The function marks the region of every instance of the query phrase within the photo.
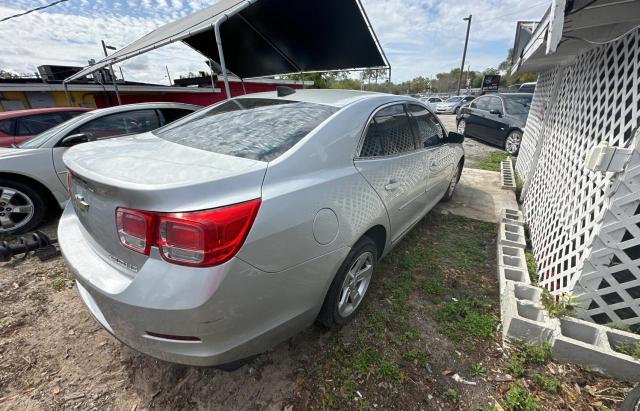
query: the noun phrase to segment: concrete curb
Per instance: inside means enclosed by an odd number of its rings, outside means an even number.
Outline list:
[[[513,165],[511,160],[508,159],[501,162],[501,181],[503,189],[508,189],[514,191],[516,190],[515,176],[513,168]]]
[[[503,210],[500,226],[497,253],[503,339],[514,338],[537,344],[547,341],[552,345],[553,358],[560,361],[582,365],[608,376],[631,381],[640,381],[640,360],[619,352],[617,346],[621,342],[640,342],[640,335],[613,329],[593,323],[569,317],[559,319],[551,317],[541,305],[542,288],[531,286],[524,254],[524,227],[519,224],[523,215],[517,210]],[[517,237],[502,237],[509,233],[516,234]]]

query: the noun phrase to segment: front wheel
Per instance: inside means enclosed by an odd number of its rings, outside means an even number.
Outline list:
[[[514,155],[518,153],[520,146],[522,138],[522,132],[518,130],[515,130],[510,132],[505,140],[505,144],[504,148],[509,154]]]
[[[329,289],[318,318],[319,323],[330,329],[339,327],[344,325],[353,319],[361,307],[371,282],[373,273],[377,264],[377,248],[373,240],[365,236],[355,244],[336,275]]]

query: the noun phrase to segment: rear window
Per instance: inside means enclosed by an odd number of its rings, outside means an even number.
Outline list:
[[[209,109],[202,110],[153,132],[160,138],[182,145],[217,153],[262,161],[271,161],[285,152],[339,109],[335,107],[311,103],[282,100],[251,98],[240,98],[227,101]]]

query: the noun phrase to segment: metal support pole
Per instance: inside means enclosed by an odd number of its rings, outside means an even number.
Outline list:
[[[212,88],[212,92],[215,92],[215,83],[213,75],[213,66],[214,68],[213,62],[210,58],[209,60],[210,76],[210,77]]]
[[[118,105],[122,105],[122,103],[119,91],[116,80],[115,72],[114,72],[112,64],[109,64],[109,69],[112,77],[112,81],[115,91],[118,103]],[[108,57],[107,49],[104,40],[101,40],[105,57]]]
[[[63,85],[64,91],[68,106],[72,106],[73,104],[70,94],[68,90],[68,84],[64,81],[63,80]]]
[[[226,67],[221,39],[220,30],[220,26],[223,21],[227,19],[226,14],[224,17],[217,20],[214,25],[214,30],[218,51],[223,77],[227,99],[231,99],[231,94],[229,84],[228,75]]]
[[[170,73],[168,69],[168,66],[165,65],[165,67],[169,83],[170,87],[171,86],[173,85],[172,80],[170,76]]]
[[[465,62],[467,50],[469,35],[470,28],[472,17],[472,15],[469,15],[469,17],[462,19],[466,21],[467,21],[467,26],[465,42],[462,61],[458,83],[457,90],[457,95],[460,95],[460,92],[462,77],[464,69]]]
[[[241,82],[243,90],[243,94],[247,95],[245,94],[247,94],[245,86],[244,79],[241,79]]]

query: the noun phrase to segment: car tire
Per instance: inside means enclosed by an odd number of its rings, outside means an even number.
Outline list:
[[[630,391],[622,403],[620,409],[622,411],[640,411],[640,386],[636,386],[633,390]]]
[[[377,265],[378,255],[377,247],[373,240],[368,237],[364,236],[355,244],[335,276],[323,303],[317,322],[328,329],[338,328],[350,322],[361,308],[362,304],[372,280],[373,274]],[[358,291],[357,302],[351,295],[354,291]]]
[[[47,210],[46,203],[42,195],[31,186],[23,182],[2,178],[0,178],[0,238],[6,236],[15,235],[27,232],[39,226],[45,218]],[[15,211],[18,207],[26,212],[22,213]]]
[[[522,131],[518,130],[513,130],[506,136],[504,147],[505,151],[511,155],[515,155],[518,153],[522,139],[522,135],[523,135]]]
[[[446,202],[450,201],[453,196],[454,193],[461,176],[462,170],[462,162],[460,162],[457,167],[455,172],[445,193],[441,200],[442,202]]]
[[[457,115],[459,110],[459,109],[457,106],[455,109],[454,107],[453,114],[456,115]]]

